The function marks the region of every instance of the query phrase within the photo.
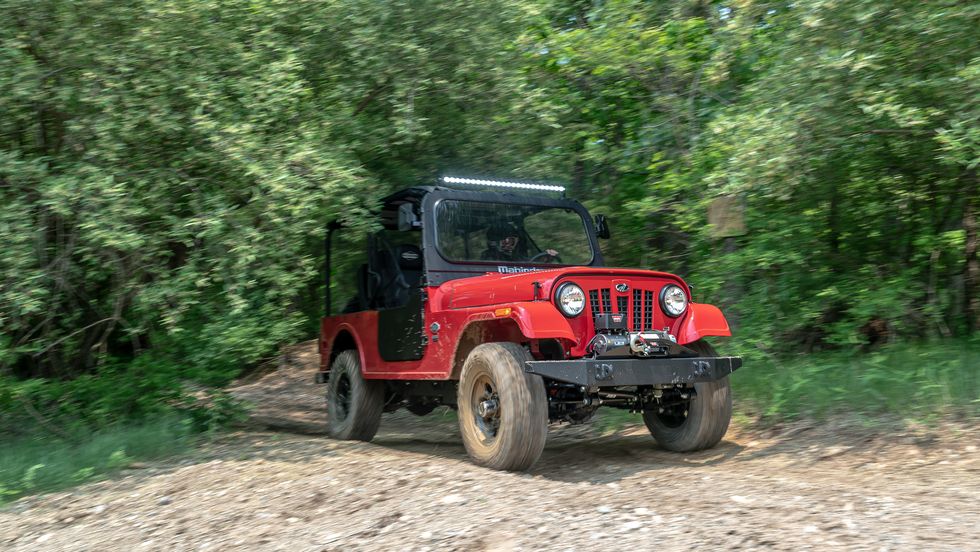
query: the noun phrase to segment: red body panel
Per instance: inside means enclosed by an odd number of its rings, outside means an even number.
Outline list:
[[[549,301],[538,301],[536,302],[524,302],[511,304],[512,310],[509,317],[516,321],[523,336],[532,339],[563,339],[573,343],[579,343],[580,339],[573,330],[567,318]]]
[[[682,345],[710,335],[730,336],[728,325],[719,309],[710,305],[692,304],[680,318],[668,318],[659,308],[659,291],[668,283],[680,285],[690,297],[689,287],[678,276],[660,272],[630,269],[577,267],[546,270],[516,274],[489,273],[482,276],[449,281],[440,286],[427,288],[428,298],[424,305],[425,334],[429,339],[422,360],[386,363],[378,354],[377,311],[370,311],[326,317],[321,320],[321,370],[327,370],[333,344],[338,335],[345,332],[352,336],[359,350],[362,368],[367,378],[416,380],[421,379],[443,380],[452,378],[457,345],[468,327],[475,323],[482,324],[480,338],[487,341],[515,339],[525,341],[541,339],[560,339],[571,358],[583,356],[587,345],[594,334],[593,318],[586,313],[569,319],[554,306],[552,294],[555,286],[568,281],[574,282],[589,294],[594,290],[599,312],[606,311],[605,297],[612,312],[626,312],[632,330],[635,325],[660,330],[668,327]],[[629,288],[622,292],[616,290],[616,284],[625,284]],[[435,334],[429,329],[437,322],[440,329]]]
[[[713,305],[693,303],[689,305],[686,317],[677,334],[678,342],[682,344],[694,342],[704,336],[730,336],[731,332],[727,321],[719,308]]]

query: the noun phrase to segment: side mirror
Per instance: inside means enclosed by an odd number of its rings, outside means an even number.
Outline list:
[[[608,223],[605,215],[601,214],[597,214],[594,218],[595,222],[595,231],[598,238],[605,239],[610,239],[610,231]]]
[[[421,227],[421,223],[414,211],[414,206],[410,203],[403,203],[399,205],[398,212],[398,231],[407,231],[412,229]]]

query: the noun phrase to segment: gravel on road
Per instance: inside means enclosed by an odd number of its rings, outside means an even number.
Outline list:
[[[0,547],[4,550],[289,550],[293,551],[404,550],[553,550],[824,549],[837,546],[855,550],[977,550],[980,539],[980,438],[974,421],[919,430],[879,423],[871,428],[852,422],[806,422],[766,429],[733,428],[718,448],[688,455],[659,450],[641,423],[611,431],[602,424],[553,428],[543,458],[527,473],[502,473],[468,463],[451,410],[441,409],[423,418],[402,411],[385,415],[381,431],[372,443],[338,442],[323,437],[322,389],[311,384],[316,354],[308,344],[291,351],[278,369],[237,387],[235,394],[257,403],[251,428],[214,438],[189,457],[135,466],[110,480],[84,485],[71,491],[24,498],[0,509]]]

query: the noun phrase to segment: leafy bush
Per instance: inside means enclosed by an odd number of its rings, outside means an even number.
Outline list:
[[[194,430],[203,431],[216,429],[242,418],[244,411],[242,406],[223,391],[201,385],[198,381],[205,379],[216,385],[224,384],[234,372],[225,372],[225,379],[218,379],[217,372],[210,372],[204,377],[194,378],[185,366],[161,359],[159,355],[148,354],[130,362],[108,364],[92,374],[85,374],[71,380],[33,379],[19,380],[8,377],[0,378],[0,434],[21,434],[34,431],[56,437],[122,424],[129,424],[162,417],[170,417],[190,421]]]
[[[976,4],[910,1],[692,2],[518,0],[289,2],[7,0],[0,26],[0,424],[15,429],[22,418],[56,427],[94,427],[176,411],[207,427],[226,419],[227,400],[207,393],[286,344],[315,334],[323,297],[321,240],[325,223],[336,218],[349,223],[339,240],[364,234],[375,197],[402,186],[431,183],[441,170],[570,180],[570,194],[611,215],[614,239],[604,244],[610,263],[675,271],[697,285],[697,300],[722,304],[742,335],[769,352],[851,348],[867,340],[861,328],[881,323],[882,340],[968,336],[980,327],[980,187],[978,183]],[[744,203],[747,234],[721,238],[707,222],[707,206],[721,195]]]

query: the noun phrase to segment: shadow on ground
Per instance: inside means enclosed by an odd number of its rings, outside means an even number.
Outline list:
[[[547,445],[542,457],[528,473],[556,481],[573,482],[609,483],[627,478],[637,473],[664,468],[695,467],[718,464],[736,460],[745,453],[745,447],[731,441],[724,441],[713,449],[695,453],[679,454],[659,449],[642,424],[628,425],[617,431],[603,434],[599,428],[604,424],[596,423],[577,426],[553,426],[549,433]],[[469,461],[461,441],[455,416],[441,414],[437,411],[429,416],[418,418],[397,413],[385,417],[381,429],[371,444],[394,450],[467,462]]]

